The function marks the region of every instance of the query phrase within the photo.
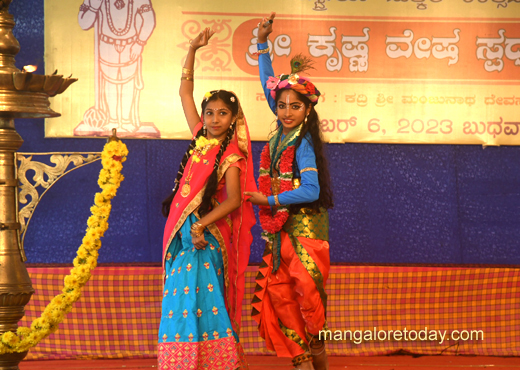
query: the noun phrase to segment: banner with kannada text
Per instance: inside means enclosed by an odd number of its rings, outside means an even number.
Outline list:
[[[182,67],[189,43],[204,27],[211,27],[216,32],[209,45],[198,51],[195,69],[195,100],[199,103],[207,90],[225,89],[234,91],[240,99],[254,140],[265,140],[275,125],[275,118],[266,104],[258,77],[256,50],[257,22],[272,11],[278,12],[269,42],[275,73],[288,73],[290,58],[301,52],[313,58],[315,70],[310,70],[310,77],[322,94],[317,107],[326,139],[332,142],[411,143],[520,145],[520,0],[410,0],[328,0],[268,0],[258,3],[234,1],[124,0],[86,0],[82,3],[45,0],[45,63],[48,74],[55,70],[78,77],[79,81],[52,102],[53,109],[61,113],[63,117],[46,120],[46,137],[86,137],[107,136],[112,128],[117,128],[120,137],[186,139],[190,137],[178,95]]]

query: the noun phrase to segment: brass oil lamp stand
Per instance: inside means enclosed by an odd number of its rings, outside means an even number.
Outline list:
[[[19,322],[24,315],[24,307],[29,301],[34,291],[31,281],[24,263],[26,259],[24,251],[19,242],[20,225],[17,213],[17,197],[18,181],[15,170],[15,154],[24,141],[15,130],[14,118],[42,118],[55,117],[61,115],[50,109],[49,98],[65,91],[76,79],[68,78],[58,75],[38,75],[18,70],[15,66],[15,56],[21,47],[11,31],[15,25],[14,18],[8,11],[11,0],[0,0],[0,7],[0,335],[8,331],[16,331]],[[0,355],[0,370],[18,370],[18,364],[26,356],[27,352]]]

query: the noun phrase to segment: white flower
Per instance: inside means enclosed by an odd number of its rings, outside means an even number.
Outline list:
[[[299,77],[297,74],[291,74],[288,79],[288,81],[291,85],[296,84],[298,83]]]

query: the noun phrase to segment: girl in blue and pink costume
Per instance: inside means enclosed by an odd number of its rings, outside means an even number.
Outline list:
[[[180,94],[184,112],[193,137],[180,165],[173,192],[163,203],[163,213],[167,218],[163,241],[163,260],[164,282],[161,321],[159,330],[158,363],[161,370],[201,369],[225,370],[248,369],[239,340],[241,309],[245,286],[245,270],[247,266],[252,238],[250,231],[255,222],[252,205],[244,201],[242,191],[255,191],[250,141],[247,124],[237,96],[229,91],[217,90],[206,93],[202,102],[202,115],[198,113],[193,98],[194,62],[196,49],[206,45],[214,33],[206,29],[192,41],[186,59],[181,80]]]

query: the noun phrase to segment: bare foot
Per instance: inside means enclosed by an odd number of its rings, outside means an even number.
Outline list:
[[[307,361],[303,362],[299,365],[292,370],[315,370],[315,368],[312,361]]]
[[[325,350],[320,354],[318,355],[313,355],[313,360],[314,368],[317,370],[328,370],[329,368],[328,356]]]
[[[325,341],[320,341],[314,340],[310,345],[313,363],[315,370],[328,370],[329,368],[328,356],[326,352]]]

